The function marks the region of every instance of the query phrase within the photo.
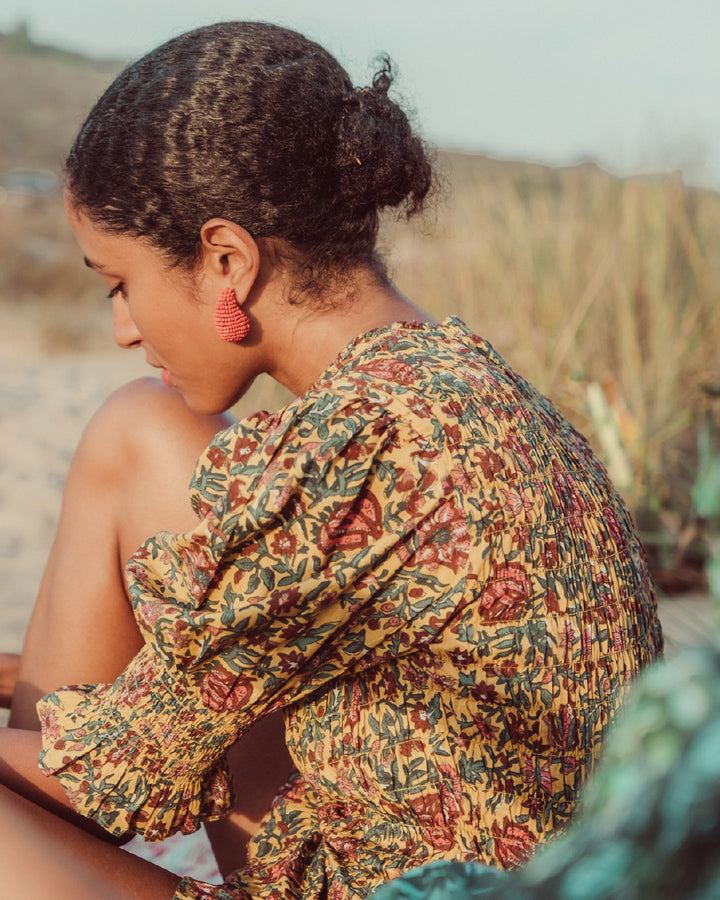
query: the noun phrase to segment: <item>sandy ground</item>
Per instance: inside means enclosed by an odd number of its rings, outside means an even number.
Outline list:
[[[64,481],[75,445],[94,411],[112,391],[130,379],[152,374],[145,364],[143,353],[114,350],[108,341],[108,350],[48,355],[31,325],[0,307],[0,651],[19,651],[56,526]],[[172,840],[153,850],[134,842],[134,851],[151,856],[171,870],[213,880],[214,867],[203,832],[189,839]],[[671,648],[701,640],[708,629],[709,607],[706,597],[695,596],[662,603],[661,613]]]

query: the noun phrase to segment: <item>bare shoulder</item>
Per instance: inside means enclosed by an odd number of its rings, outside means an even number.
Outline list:
[[[111,394],[94,415],[85,432],[83,443],[93,454],[100,450],[107,461],[115,459],[124,466],[160,456],[166,460],[195,460],[217,433],[233,423],[230,415],[202,416],[190,410],[179,392],[166,386],[156,379],[147,377],[129,382]]]

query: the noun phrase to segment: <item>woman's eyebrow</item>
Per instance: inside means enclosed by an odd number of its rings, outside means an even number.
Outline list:
[[[104,266],[100,264],[93,262],[86,257],[83,257],[85,266],[94,270],[99,270],[104,268]]]

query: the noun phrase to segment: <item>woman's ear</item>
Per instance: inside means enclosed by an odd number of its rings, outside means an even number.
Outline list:
[[[215,218],[205,222],[200,231],[202,246],[202,264],[205,277],[212,278],[218,282],[219,289],[230,286],[235,290],[239,303],[243,303],[253,286],[260,270],[260,254],[258,244],[247,230],[228,220]]]

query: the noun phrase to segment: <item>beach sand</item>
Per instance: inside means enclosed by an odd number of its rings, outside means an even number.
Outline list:
[[[45,561],[52,542],[60,508],[63,485],[73,450],[93,412],[113,390],[132,378],[151,375],[141,352],[120,351],[108,343],[108,349],[50,355],[34,327],[17,312],[0,309],[0,554],[0,651],[19,652]],[[203,830],[189,837],[177,837],[159,845],[145,845],[136,838],[129,848],[180,874],[191,874],[209,881],[217,881],[217,873]],[[706,597],[699,595],[661,602],[661,616],[666,627],[669,646],[674,650],[681,646],[701,641],[710,625],[710,606]]]

